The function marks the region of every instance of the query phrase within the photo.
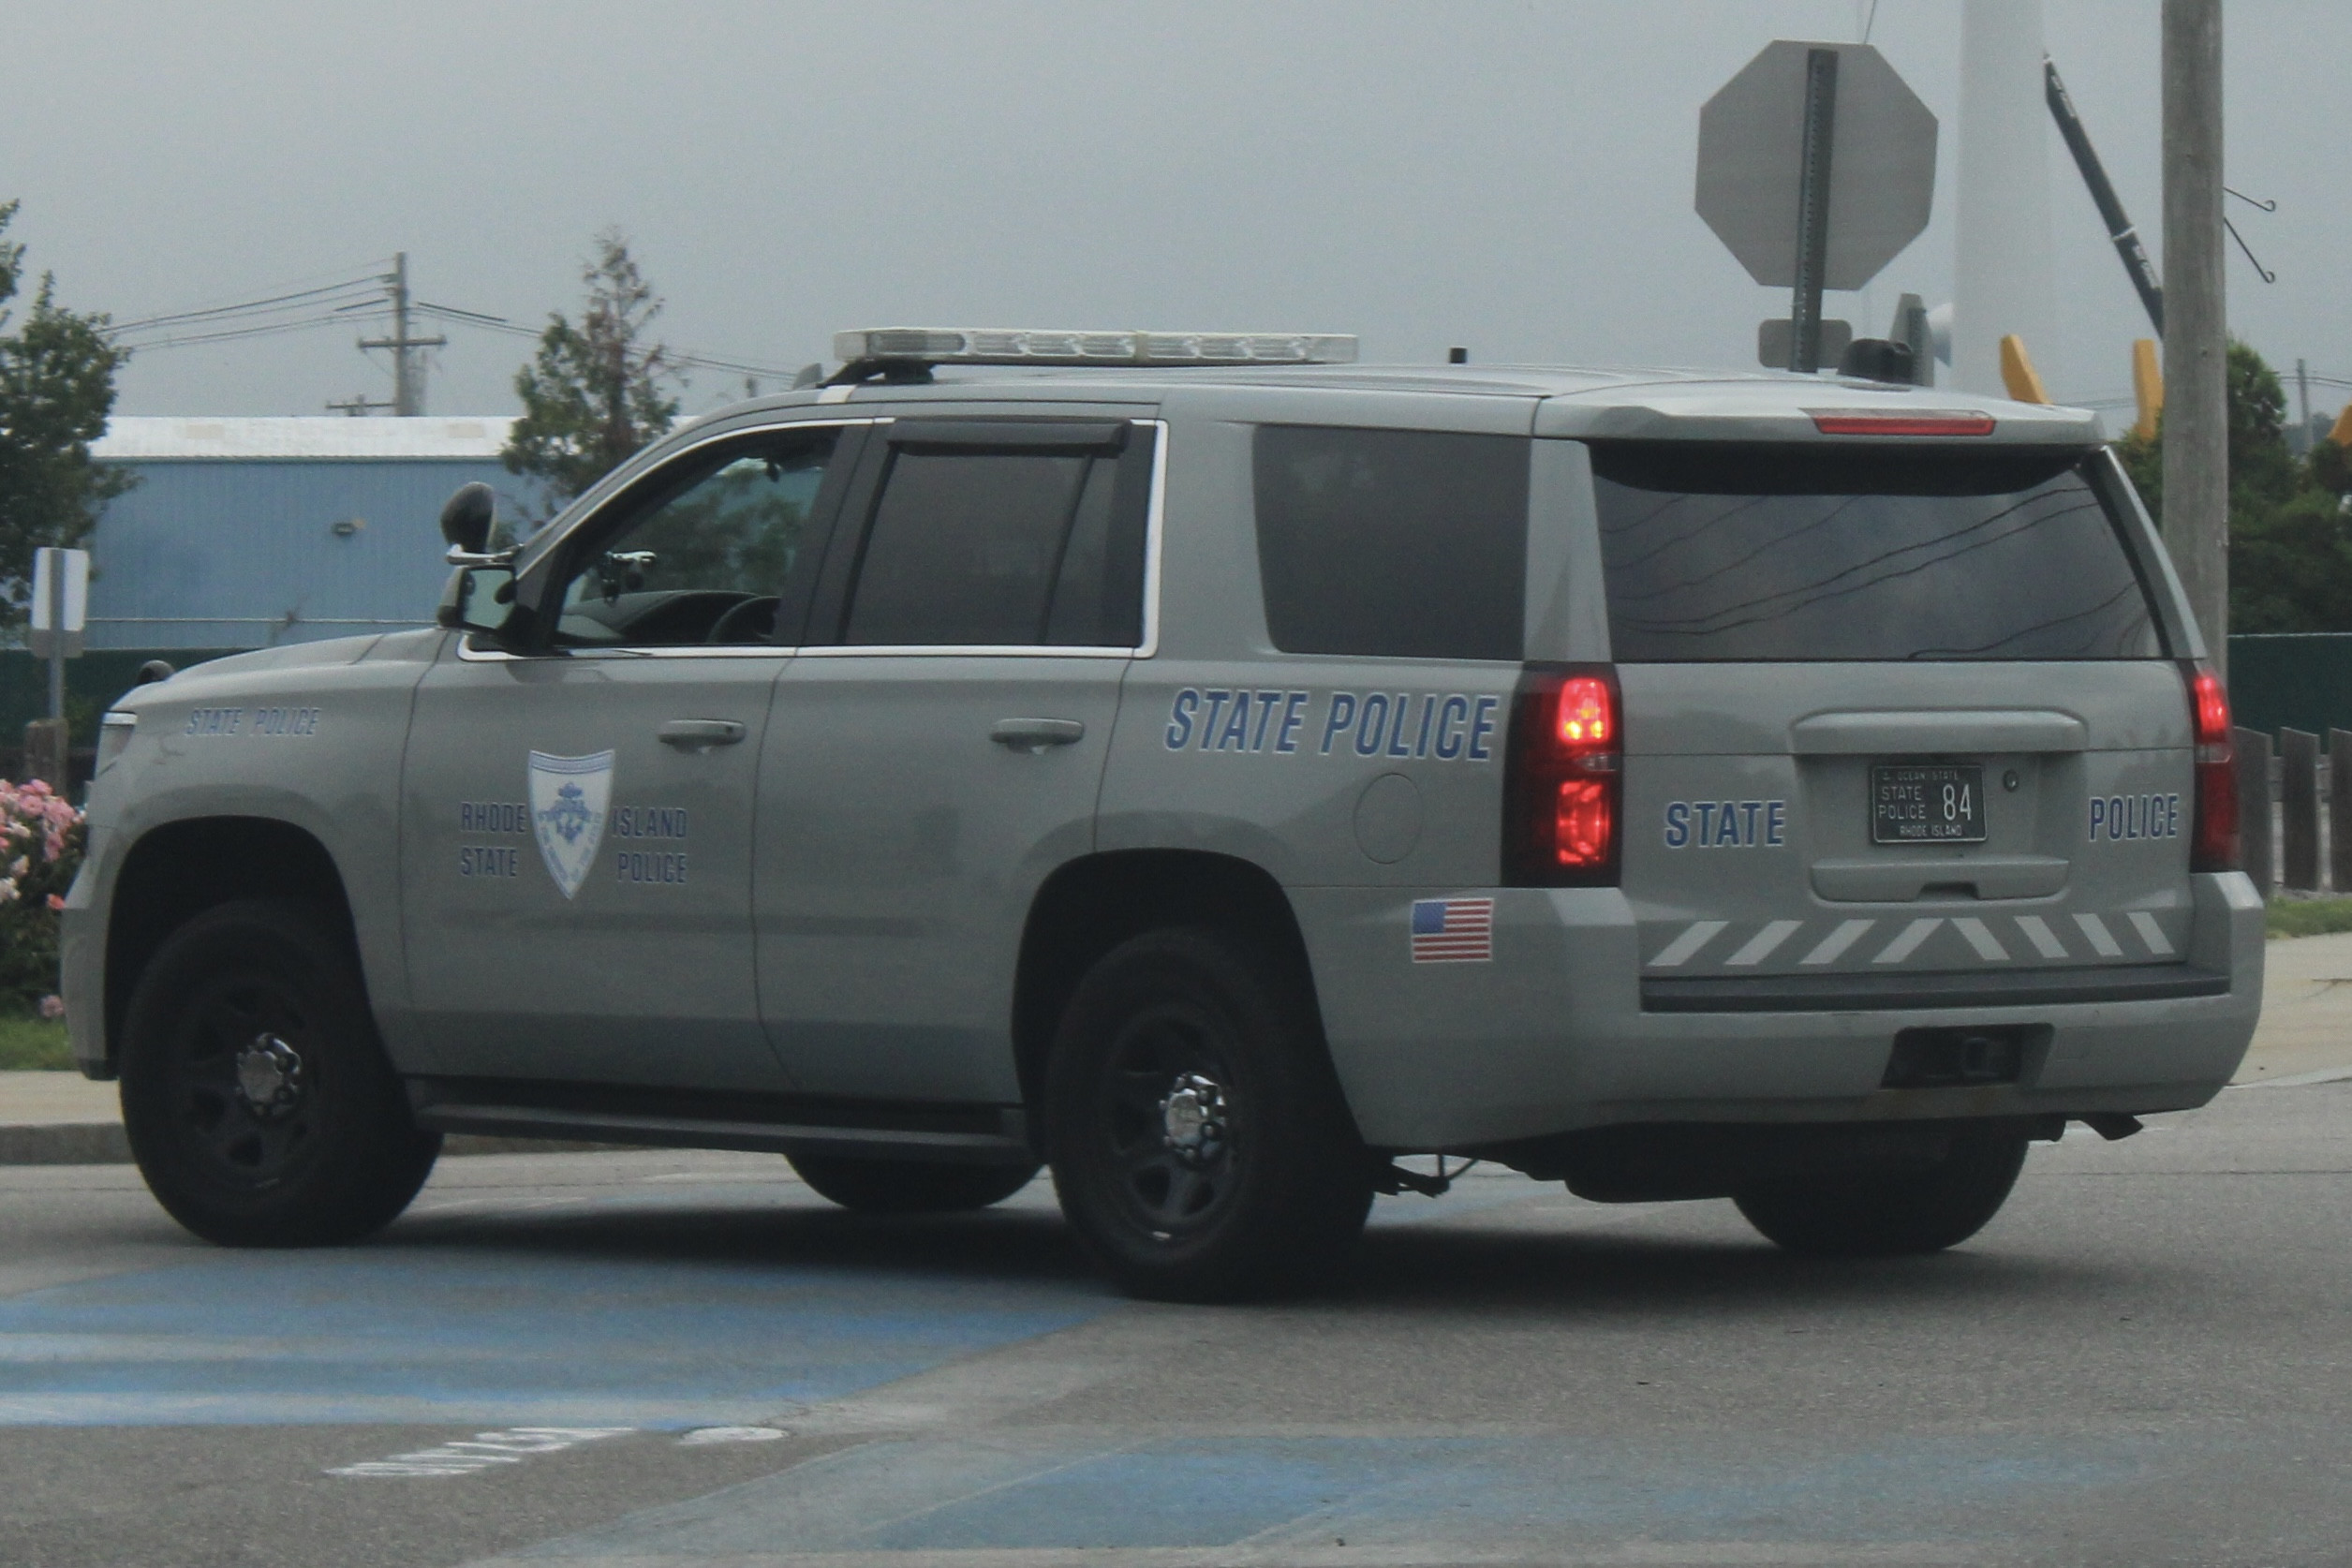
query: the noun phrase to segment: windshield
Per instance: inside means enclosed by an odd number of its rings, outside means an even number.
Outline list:
[[[2164,654],[2144,585],[2082,452],[1822,449],[1673,442],[1595,443],[1591,449],[1615,658],[1622,661],[2064,660],[2151,658]]]

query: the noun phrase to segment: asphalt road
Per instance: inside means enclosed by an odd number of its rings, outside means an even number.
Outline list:
[[[2079,1135],[2037,1150],[2011,1206],[1975,1243],[1938,1258],[1856,1265],[1797,1262],[1765,1247],[1726,1204],[1599,1207],[1515,1176],[1472,1176],[1444,1200],[1383,1199],[1356,1268],[1316,1301],[1240,1309],[1145,1306],[1111,1297],[1075,1263],[1043,1182],[995,1212],[948,1221],[872,1222],[829,1210],[766,1157],[705,1154],[547,1155],[447,1161],[412,1214],[372,1246],[321,1253],[227,1253],[178,1234],[124,1167],[0,1169],[0,1564],[540,1564],[546,1568],[721,1568],[773,1561],[928,1568],[1038,1564],[1838,1563],[2271,1564],[2352,1561],[2352,1085],[2248,1087],[2118,1146]]]

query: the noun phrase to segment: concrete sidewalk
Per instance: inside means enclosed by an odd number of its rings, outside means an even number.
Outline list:
[[[2352,932],[2271,941],[2268,945],[2264,1013],[2252,1047],[2236,1079],[2237,1085],[2292,1084],[2352,1078]],[[0,1072],[0,1165],[127,1162],[129,1154],[121,1125],[115,1084],[89,1082],[74,1072]],[[454,1135],[445,1143],[445,1154],[459,1154],[576,1151],[608,1146]]]

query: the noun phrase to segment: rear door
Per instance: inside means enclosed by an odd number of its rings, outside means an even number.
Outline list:
[[[2177,982],[2190,921],[2188,861],[2193,808],[2190,718],[2182,668],[2168,657],[2144,573],[2097,459],[2073,451],[1596,442],[1592,453],[1613,645],[1625,701],[1625,891],[1641,925],[1645,1005],[1832,1007],[2004,1000]]]

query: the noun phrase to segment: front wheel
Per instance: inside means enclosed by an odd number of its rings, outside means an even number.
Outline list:
[[[1207,1301],[1251,1297],[1326,1280],[1360,1233],[1371,1201],[1370,1167],[1326,1061],[1304,988],[1211,931],[1178,929],[1144,934],[1109,953],[1081,981],[1058,1030],[1046,1085],[1046,1120],[1057,1194],[1084,1250],[1131,1294],[1161,1299]]]
[[[151,1191],[172,1217],[196,1235],[223,1245],[279,1247],[341,1244],[372,1234],[399,1215],[423,1183],[438,1155],[440,1134],[420,1131],[378,1040],[355,961],[326,910],[290,902],[251,901],[220,906],[195,918],[165,941],[138,981],[126,1013],[121,1063],[121,1099],[128,1144]]]
[[[2029,1139],[1998,1127],[1975,1127],[1958,1131],[1945,1158],[1925,1171],[1899,1174],[1850,1174],[1768,1183],[1735,1194],[1740,1211],[1762,1235],[1785,1250],[1812,1255],[1856,1257],[1930,1253],[1955,1246],[1983,1228],[2004,1204],[2023,1165]]]
[[[851,1211],[884,1214],[950,1213],[982,1209],[1013,1195],[1033,1180],[1039,1166],[970,1165],[793,1153],[787,1158],[800,1178],[822,1197]]]

